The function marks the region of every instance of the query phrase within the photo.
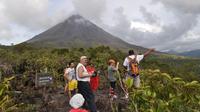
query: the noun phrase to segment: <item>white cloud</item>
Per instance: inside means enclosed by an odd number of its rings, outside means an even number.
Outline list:
[[[1,17],[0,26],[0,42],[5,44],[10,45],[11,42],[18,43],[22,42],[31,38],[38,33],[43,31],[60,22],[67,18],[71,13],[74,9],[69,6],[73,6],[70,4],[69,0],[63,0],[57,3],[54,2],[56,1],[50,0],[1,0],[0,3],[0,19]],[[58,7],[54,9],[53,7]],[[70,7],[65,7],[68,6]]]
[[[200,1],[198,0],[161,0],[163,1],[159,0],[154,0],[152,1],[160,2],[164,5],[169,9],[172,8],[177,11],[185,13],[199,14],[200,12]]]
[[[145,33],[146,32],[158,33],[162,31],[162,28],[158,26],[147,24],[149,23],[143,23],[139,22],[131,21],[131,29],[135,28],[135,29]]]
[[[73,2],[72,2],[77,13],[87,18],[96,22],[101,22],[101,18],[103,13],[104,13],[105,10],[106,12],[106,0],[73,0]]]
[[[12,42],[18,43],[28,39],[37,34],[51,27],[57,23],[61,22],[73,13],[78,13],[85,17],[99,26],[117,36],[130,43],[146,47],[155,47],[159,50],[170,50],[172,49],[181,51],[195,49],[199,49],[200,33],[200,15],[200,0],[143,0],[139,1],[133,0],[66,0],[7,0],[1,0],[0,3],[0,42],[5,44]]]
[[[184,42],[194,42],[200,40],[200,32],[199,34],[192,32],[194,31],[190,31],[184,35],[183,36],[181,41]]]
[[[16,1],[3,0],[3,2],[2,2],[5,7],[3,10],[3,12],[7,18],[8,18],[10,23],[12,24],[12,23],[25,26],[26,27],[31,29],[35,29],[40,28],[46,25],[47,25],[46,20],[45,22],[46,13],[48,10],[48,0],[15,0]],[[21,5],[16,5],[16,4],[20,4]]]

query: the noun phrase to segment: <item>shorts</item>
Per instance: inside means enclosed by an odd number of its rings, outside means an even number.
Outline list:
[[[139,75],[132,77],[134,76],[130,75],[127,74],[126,76],[126,80],[128,78],[133,78],[134,80],[134,84],[135,88],[139,88],[140,86],[140,75]]]
[[[73,91],[73,90],[77,89],[78,84],[77,80],[74,79],[68,82],[68,89],[69,91]]]

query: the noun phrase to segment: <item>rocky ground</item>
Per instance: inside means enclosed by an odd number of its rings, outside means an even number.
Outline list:
[[[34,86],[34,82],[30,79],[29,79],[25,81],[19,81],[14,85],[16,86],[14,94],[14,100],[19,104],[25,105],[23,110],[20,110],[20,112],[67,112],[70,110],[69,99],[66,93],[63,92],[64,88],[64,85],[60,84],[54,84],[54,86],[46,87],[35,88]],[[102,81],[98,91],[95,94],[97,108],[99,111],[100,112],[111,112],[115,110],[121,111],[121,112],[125,111],[122,109],[126,108],[127,102],[127,100],[124,100],[120,98],[123,96],[123,95],[119,88],[118,87],[118,92],[119,98],[118,98],[114,100],[110,100],[109,96],[108,95],[109,88],[108,85],[104,85],[108,83],[103,82]],[[20,84],[23,83],[23,85]]]

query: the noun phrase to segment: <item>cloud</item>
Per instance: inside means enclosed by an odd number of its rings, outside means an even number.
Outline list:
[[[73,0],[73,2],[72,2],[75,9],[77,13],[87,18],[96,22],[102,22],[101,18],[103,13],[106,11],[106,1],[104,0]]]
[[[199,45],[197,40],[199,39],[197,35],[193,33],[193,38],[195,37],[198,39],[195,41],[190,41],[194,39],[192,39],[191,35],[187,35],[189,31],[190,32],[193,32],[193,29],[197,27],[197,24],[199,20],[198,18],[198,14],[196,13],[190,13],[182,11],[176,11],[182,9],[174,9],[168,10],[172,12],[173,12],[173,16],[176,17],[176,21],[174,21],[174,23],[164,25],[160,24],[160,18],[152,13],[151,14],[148,10],[148,13],[145,7],[141,6],[140,8],[140,12],[141,12],[144,19],[141,19],[137,21],[138,23],[143,24],[143,27],[145,27],[145,24],[150,23],[147,25],[151,26],[156,25],[162,29],[162,31],[158,32],[152,32],[147,30],[143,31],[139,30],[141,29],[136,28],[136,24],[132,24],[133,29],[131,31],[129,28],[129,22],[131,19],[126,16],[123,11],[124,11],[122,6],[120,9],[122,11],[117,11],[116,14],[120,18],[116,18],[118,19],[118,24],[111,28],[110,27],[110,31],[118,36],[123,39],[126,39],[127,42],[136,44],[137,45],[148,47],[153,47],[159,50],[164,51],[171,49],[181,51],[198,48],[197,44],[198,45]],[[165,12],[166,11],[163,6],[163,9],[159,9],[164,11]],[[187,40],[184,43],[183,40]],[[167,4],[165,7],[168,6]]]
[[[52,0],[12,0],[14,1],[6,0],[1,0],[0,3],[0,19],[1,17],[0,26],[0,40],[5,43],[8,44],[12,42],[18,43],[26,40],[43,31],[62,21],[68,17],[74,9],[69,5],[69,7],[65,7],[70,3],[68,0],[62,0],[61,4],[57,3],[56,3]],[[52,5],[54,5],[55,9],[52,8]],[[23,36],[28,36],[26,37]]]
[[[163,4],[167,9],[171,10],[171,9],[184,13],[199,14],[200,12],[200,1],[198,0],[161,0],[163,1],[159,0],[151,0],[154,2],[159,2]]]
[[[136,30],[131,32],[130,35],[138,40],[138,44],[143,45],[147,47],[154,47],[158,49],[163,51],[168,49],[172,49],[181,50],[179,49],[175,49],[183,45],[181,41],[183,40],[183,36],[192,29],[196,26],[197,20],[195,15],[184,15],[184,16],[179,18],[179,22],[178,22],[175,24],[167,26],[163,26],[162,28],[162,32],[158,33],[152,33],[150,32],[142,33]],[[190,47],[192,46],[188,46],[188,50]],[[190,42],[193,43],[195,42]],[[189,36],[188,38],[190,38]]]
[[[64,20],[72,14],[77,13],[88,19],[112,34],[117,36],[127,42],[141,46],[148,47],[154,47],[158,49],[163,51],[170,50],[175,50],[182,51],[187,50],[198,49],[200,40],[200,29],[199,31],[200,23],[200,0],[147,0],[143,1],[129,0],[124,1],[118,0],[112,1],[114,0],[57,0],[59,1],[51,0],[12,0],[14,1],[6,0],[1,0],[0,3],[0,41],[5,43],[14,42],[18,43],[26,40],[43,31]]]
[[[147,9],[143,6],[140,7],[140,12],[141,12],[143,16],[145,21],[151,24],[158,24],[159,20],[159,18],[155,15],[147,11]]]
[[[3,10],[6,17],[10,19],[8,20],[12,23],[25,26],[25,27],[33,29],[41,28],[42,25],[42,28],[47,25],[48,25],[45,20],[45,16],[44,16],[47,11],[48,7],[48,0],[41,0],[43,1],[37,0],[33,0],[29,1],[25,0],[15,0],[15,2],[6,0],[2,0],[4,1],[2,2],[5,7],[4,10]],[[16,5],[16,3],[17,1],[17,4],[21,4],[20,5]]]
[[[14,0],[16,1],[3,0],[1,3],[5,6],[2,12],[4,14],[11,24],[17,24],[17,25],[25,27],[31,30],[37,30],[49,28],[49,27],[54,25],[67,17],[68,17],[69,12],[67,12],[66,8],[63,8],[67,5],[64,6],[64,4],[61,8],[57,8],[60,10],[53,10],[56,12],[54,13],[51,12],[51,8],[50,6],[52,1],[50,0]],[[21,5],[16,5],[16,3],[19,4]]]
[[[0,24],[0,40],[3,38],[9,39],[7,38],[13,37],[8,33],[10,29],[9,28],[7,24],[8,24],[8,23],[7,19],[9,18],[6,18],[4,13],[2,13],[4,8],[3,4],[0,2],[0,19],[1,17]]]
[[[154,0],[154,1],[162,3],[163,5],[167,10],[172,12],[177,20],[176,23],[170,26],[165,26],[164,28],[165,30],[166,31],[159,35],[159,36],[164,39],[161,39],[161,42],[166,42],[158,48],[164,50],[169,49],[173,49],[181,51],[194,49],[198,49],[199,46],[197,46],[199,42],[198,40],[194,40],[194,36],[199,39],[199,35],[197,35],[193,33],[195,28],[200,27],[198,24],[198,23],[200,20],[198,17],[199,17],[200,11],[200,1],[194,0],[189,0],[191,1],[185,0],[175,0],[177,1],[171,0],[166,0],[162,1]],[[193,34],[193,36],[187,34],[189,33],[189,32]],[[165,40],[164,38],[165,36]]]
[[[147,23],[143,23],[139,22],[131,21],[131,29],[135,28],[136,29],[140,31],[145,33],[146,32],[158,33],[162,31],[162,28],[158,26],[149,24]]]

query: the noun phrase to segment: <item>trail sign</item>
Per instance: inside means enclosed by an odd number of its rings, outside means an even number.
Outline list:
[[[37,73],[36,76],[35,84],[37,88],[39,85],[39,87],[44,86],[48,86],[52,84],[53,82],[53,78],[50,74],[46,73]]]

